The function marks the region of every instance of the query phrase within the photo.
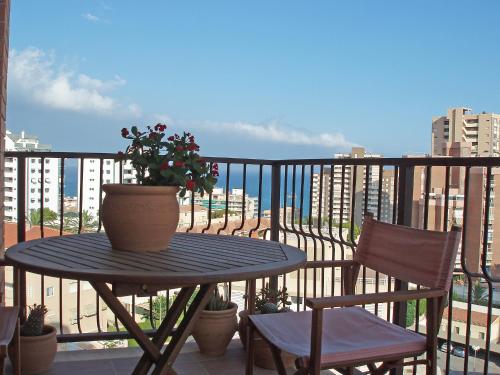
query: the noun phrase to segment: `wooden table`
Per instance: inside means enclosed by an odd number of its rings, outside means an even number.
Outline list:
[[[89,281],[96,291],[128,331],[136,340],[144,352],[133,372],[134,375],[146,374],[154,363],[153,375],[166,374],[186,340],[197,318],[206,305],[217,283],[244,280],[250,281],[248,293],[249,297],[249,307],[252,308],[255,296],[255,279],[287,273],[301,267],[306,261],[305,254],[296,248],[275,242],[242,237],[201,234],[179,233],[174,236],[168,250],[157,253],[137,253],[112,250],[105,233],[93,233],[46,238],[20,243],[8,249],[5,255],[6,261],[16,268],[15,275],[25,270],[50,276]],[[134,294],[148,295],[157,291],[173,288],[181,289],[153,338],[149,339],[118,299],[119,296]],[[14,278],[15,295],[19,294],[19,283]],[[187,310],[175,331],[174,327],[187,306]],[[173,336],[162,353],[161,349],[169,336]],[[188,308],[189,299],[196,294]]]

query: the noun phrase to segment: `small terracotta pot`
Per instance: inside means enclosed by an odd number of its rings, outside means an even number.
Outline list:
[[[176,195],[180,188],[172,186],[150,186],[119,184],[104,184],[102,188],[106,194],[102,206],[102,222],[113,249],[140,252],[166,250],[171,239],[176,230],[179,219],[179,207]]]
[[[259,367],[272,370],[276,370],[271,350],[267,343],[258,333],[254,331],[254,364]],[[239,313],[240,321],[239,319],[238,330],[240,339],[244,347],[246,347],[246,343],[248,320],[248,310],[244,310]],[[293,368],[295,362],[296,356],[284,351],[281,354],[285,368]]]
[[[237,304],[230,302],[228,309],[220,311],[211,311],[203,310],[195,324],[192,334],[198,346],[201,353],[213,356],[220,356],[224,354],[233,336],[237,329]]]
[[[46,325],[44,328],[44,334],[40,336],[20,336],[21,373],[24,375],[37,374],[47,371],[51,366],[54,360],[57,350],[56,328]],[[11,345],[8,350],[10,358],[14,357],[13,348]]]

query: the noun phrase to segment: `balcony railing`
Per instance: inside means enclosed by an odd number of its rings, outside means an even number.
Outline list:
[[[362,222],[363,213],[372,212],[378,220],[427,229],[447,231],[454,222],[463,226],[463,237],[452,286],[440,333],[440,343],[475,349],[466,351],[462,360],[447,351],[440,353],[440,366],[446,373],[476,371],[487,375],[498,364],[500,311],[494,285],[500,281],[500,211],[500,189],[499,158],[420,158],[367,158],[280,160],[263,160],[228,158],[206,158],[211,163],[218,163],[221,174],[217,186],[224,188],[217,196],[211,194],[203,200],[192,195],[186,202],[186,217],[178,230],[258,237],[293,244],[306,252],[308,260],[350,259],[356,250],[358,232]],[[106,182],[130,182],[129,168],[113,154],[42,152],[6,152],[5,157],[14,165],[15,173],[7,188],[15,191],[15,218],[18,243],[27,240],[27,233],[31,236],[61,235],[70,232],[103,231],[99,213],[103,197],[102,184]],[[23,274],[21,304],[38,302],[49,306],[52,323],[58,327],[58,339],[60,343],[99,341],[104,347],[109,340],[126,340],[129,336],[86,282],[75,280],[67,280]],[[334,268],[311,269],[305,268],[289,274],[259,281],[263,287],[267,281],[274,287],[286,286],[296,311],[305,309],[304,297],[339,295],[342,270]],[[384,318],[420,332],[425,332],[424,304],[378,304],[364,307]],[[396,290],[421,287],[396,280],[368,269],[362,269],[357,286],[358,293]],[[146,318],[148,332],[153,332],[157,324],[153,313],[159,298],[131,296],[122,301],[137,319]],[[229,293],[244,306],[245,282],[229,284]],[[168,307],[175,292],[165,290],[163,299]],[[71,183],[76,197],[68,198]],[[56,217],[46,209],[49,205],[55,208]]]

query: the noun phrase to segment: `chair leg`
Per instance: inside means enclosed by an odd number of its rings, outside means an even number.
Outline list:
[[[4,373],[4,365],[6,354],[6,348],[7,347],[3,346],[1,347],[0,348],[0,375],[3,375]]]
[[[14,351],[14,358],[10,360],[12,360],[13,374],[16,375],[21,375],[21,368],[20,347],[20,322],[19,317],[17,320],[16,327],[12,341],[12,343]]]
[[[274,363],[276,368],[279,375],[287,375],[283,362],[281,355],[281,350],[273,345],[269,343],[268,343],[271,348]]]
[[[253,375],[254,355],[255,348],[254,347],[254,329],[250,319],[248,319],[248,322],[246,331],[246,369],[245,374],[248,375]]]

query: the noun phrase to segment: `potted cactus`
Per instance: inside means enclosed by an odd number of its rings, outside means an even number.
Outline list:
[[[57,349],[56,330],[54,327],[44,324],[44,319],[47,312],[46,306],[34,304],[33,306],[28,306],[30,311],[26,321],[22,324],[20,332],[20,342],[21,372],[23,375],[36,374],[46,371],[50,368],[55,357]],[[9,355],[12,356],[14,354],[9,347]]]
[[[278,289],[271,288],[266,282],[265,287],[261,289],[256,298],[255,303],[255,308],[256,314],[266,314],[290,312],[291,301],[288,300],[289,296],[286,287]],[[276,369],[274,363],[271,350],[269,346],[260,336],[256,331],[254,334],[254,362],[256,366],[267,369]],[[244,310],[239,313],[240,319],[238,327],[239,335],[243,345],[246,346],[246,342],[248,319],[248,310]],[[294,366],[295,357],[287,352],[282,352],[282,356],[283,362],[286,368],[290,368]]]
[[[221,295],[218,288],[215,288],[210,300],[206,307],[202,312],[193,329],[192,334],[198,346],[201,353],[213,356],[220,356],[224,354],[233,336],[237,329],[237,316],[236,318],[237,306],[235,303],[229,301],[228,294],[228,288],[226,284],[224,287],[224,295]]]

